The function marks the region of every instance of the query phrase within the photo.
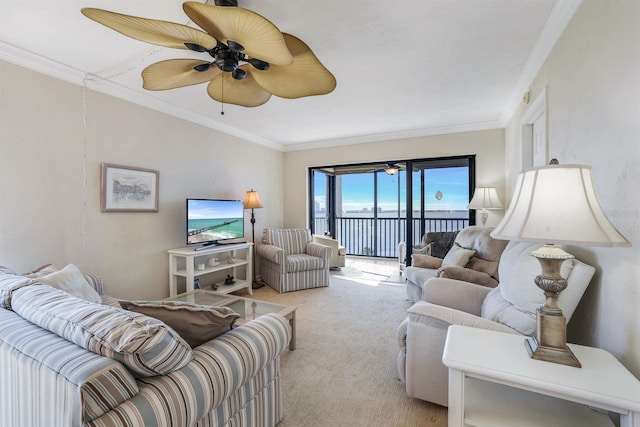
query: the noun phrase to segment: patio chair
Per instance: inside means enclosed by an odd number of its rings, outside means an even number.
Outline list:
[[[346,248],[340,244],[338,240],[332,238],[327,236],[317,235],[313,235],[313,241],[320,244],[331,247],[330,265],[330,269],[339,269],[345,266],[346,260]]]

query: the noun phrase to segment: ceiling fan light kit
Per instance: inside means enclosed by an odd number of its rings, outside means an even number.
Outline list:
[[[220,102],[249,107],[255,107],[266,103],[272,95],[288,99],[327,94],[336,88],[336,78],[326,69],[307,45],[295,36],[282,32],[272,23],[260,15],[237,6],[237,0],[215,0],[216,6],[190,1],[183,3],[183,9],[192,21],[204,30],[166,21],[131,16],[94,8],[84,8],[80,11],[89,18],[129,37],[145,42],[165,47],[190,50],[210,57],[206,59],[174,59],[157,62],[145,68],[142,73],[143,87],[148,90],[166,90],[209,82],[207,92],[211,98]]]

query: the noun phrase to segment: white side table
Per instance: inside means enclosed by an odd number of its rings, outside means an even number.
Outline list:
[[[557,427],[561,426],[600,427],[614,425],[607,415],[608,411],[620,414],[620,427],[640,427],[640,382],[611,354],[601,349],[569,344],[572,350],[582,364],[582,369],[531,359],[525,349],[523,336],[455,325],[449,327],[443,355],[443,362],[449,369],[449,426],[514,426]]]

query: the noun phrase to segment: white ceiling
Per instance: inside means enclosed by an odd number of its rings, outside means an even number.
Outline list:
[[[86,82],[88,87],[272,147],[286,151],[333,145],[503,127],[555,42],[582,0],[278,0],[239,0],[239,5],[265,16],[282,31],[290,33],[305,41],[337,79],[337,88],[328,95],[289,100],[273,97],[263,106],[252,108],[224,105],[225,115],[220,114],[220,104],[207,96],[205,84],[160,92],[145,91],[142,87],[140,73],[144,67],[159,60],[189,56],[190,52],[161,48],[131,39],[86,18],[80,12],[81,7],[95,7],[122,13],[192,25],[182,10],[182,2],[175,0],[0,0],[0,58],[79,84]]]

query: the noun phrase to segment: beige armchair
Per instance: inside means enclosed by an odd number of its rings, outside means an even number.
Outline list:
[[[263,235],[263,244],[256,246],[256,253],[260,260],[260,271],[263,281],[268,285],[280,293],[312,288],[329,286],[329,262],[331,251],[329,247],[312,241],[310,229],[285,229],[265,228]]]
[[[346,254],[346,249],[343,245],[342,247],[337,240],[327,236],[317,235],[313,235],[313,241],[320,244],[330,247],[331,249],[330,263],[329,264],[331,269],[338,269],[345,266]]]
[[[400,347],[397,362],[398,376],[405,383],[407,395],[444,406],[448,406],[448,370],[441,361],[448,327],[455,324],[530,336],[536,332],[536,309],[545,303],[544,293],[535,285],[534,278],[541,273],[539,261],[528,254],[542,245],[528,242],[509,242],[502,254],[499,268],[501,281],[495,289],[458,280],[434,278],[427,281],[423,289],[423,300],[419,301],[408,310],[408,316],[396,331],[396,338]],[[592,267],[574,259],[565,261],[561,273],[568,281],[568,286],[560,295],[558,302],[568,323],[596,270]],[[522,351],[527,352],[523,343]]]

